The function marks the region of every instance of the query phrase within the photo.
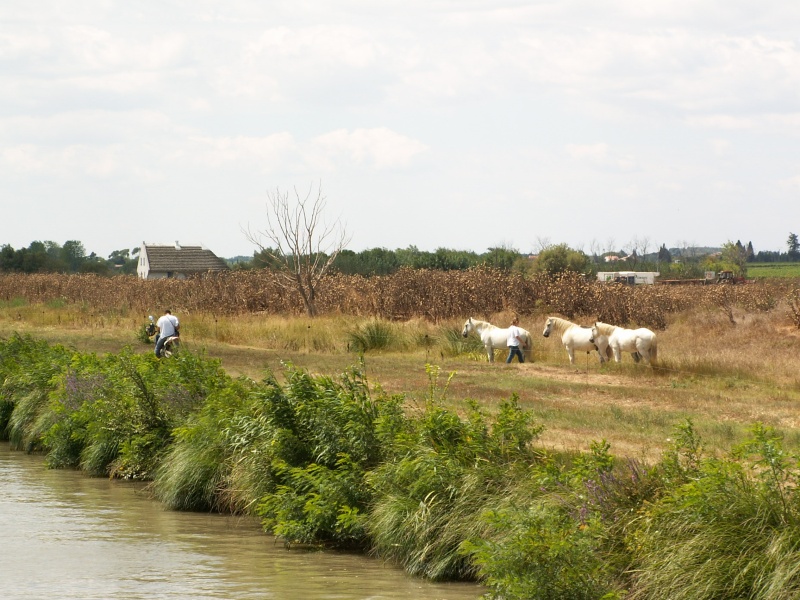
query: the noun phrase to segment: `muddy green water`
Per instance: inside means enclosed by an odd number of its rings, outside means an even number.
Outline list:
[[[8,450],[7,444],[0,444],[0,597],[10,600],[45,599],[160,599],[171,600],[222,599],[326,599],[347,600],[363,599],[476,600],[483,590],[473,584],[435,584],[408,577],[400,570],[369,557],[331,552],[287,551],[271,537],[264,534],[252,520],[220,515],[167,511],[143,492],[140,485],[90,478],[79,472],[46,470],[42,458]]]

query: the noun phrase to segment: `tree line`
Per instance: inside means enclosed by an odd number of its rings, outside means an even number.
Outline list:
[[[660,271],[664,276],[685,277],[702,276],[703,271],[728,269],[744,273],[748,262],[792,262],[800,260],[800,237],[790,232],[787,242],[787,252],[765,251],[754,252],[752,242],[726,242],[719,251],[710,252],[691,247],[668,249],[663,243],[658,251],[639,255],[636,250],[587,254],[579,249],[574,249],[565,244],[551,244],[536,254],[520,252],[509,247],[491,247],[485,252],[439,248],[433,251],[420,250],[414,245],[399,249],[373,248],[357,252],[345,248],[339,251],[331,265],[331,272],[347,275],[391,275],[403,268],[445,271],[464,270],[478,266],[484,266],[527,274],[540,272],[555,273],[570,271],[591,275],[602,270],[619,270]],[[9,244],[0,245],[0,272],[35,273],[94,273],[105,276],[136,273],[139,248],[115,250],[106,258],[87,252],[81,241],[69,240],[62,244],[52,241],[34,241],[28,247],[15,249]],[[261,247],[250,257],[242,256],[226,260],[233,269],[282,269],[287,267],[275,259],[275,250]],[[611,255],[618,259],[611,263],[605,259]]]
[[[125,249],[113,251],[106,260],[93,252],[87,254],[84,244],[76,240],[68,240],[62,245],[53,241],[34,241],[28,247],[16,249],[9,244],[0,245],[0,271],[5,272],[30,273],[94,273],[102,275],[125,274],[136,274],[138,248],[131,250]]]

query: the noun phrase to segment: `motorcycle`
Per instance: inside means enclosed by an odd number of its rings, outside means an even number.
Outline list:
[[[167,358],[173,356],[178,350],[180,346],[180,338],[178,333],[176,331],[176,334],[168,337],[162,348],[162,356]],[[148,317],[149,321],[145,328],[145,332],[150,339],[157,335],[158,331],[153,315]],[[154,339],[152,343],[156,343]]]

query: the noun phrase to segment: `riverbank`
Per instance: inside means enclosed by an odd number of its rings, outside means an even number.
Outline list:
[[[226,367],[211,352],[236,353],[235,345],[195,353],[187,334],[188,351],[173,361],[157,361],[144,344],[101,356],[12,335],[0,350],[10,436],[18,448],[42,448],[53,466],[79,466],[92,474],[152,478],[157,497],[173,508],[212,509],[258,515],[265,528],[288,541],[366,549],[423,577],[479,579],[497,597],[511,598],[684,597],[685,574],[710,561],[745,563],[757,577],[745,580],[731,570],[709,573],[701,585],[738,586],[736,594],[769,599],[764,581],[772,585],[794,558],[796,463],[788,451],[797,442],[792,413],[799,393],[788,348],[796,340],[788,330],[779,349],[761,355],[783,326],[777,314],[736,314],[736,325],[726,324],[727,315],[706,313],[701,328],[689,314],[675,320],[663,334],[661,368],[655,371],[627,364],[564,366],[563,349],[540,345],[533,364],[511,365],[480,363],[470,350],[445,355],[443,344],[419,349],[368,351],[361,366],[355,353],[281,349],[282,361],[255,378],[233,378],[228,370],[244,374],[271,351],[249,346],[246,361]],[[114,342],[98,327],[93,334],[74,337],[94,349]],[[726,347],[704,344],[714,337],[697,335],[681,344],[681,333],[725,333]],[[599,434],[606,429],[630,445],[620,454]],[[719,541],[732,532],[751,543],[748,549]],[[764,559],[781,534],[786,550]],[[753,414],[767,416],[773,427],[754,426]],[[703,555],[697,555],[697,536],[706,536]],[[669,540],[658,537],[665,530],[676,532]],[[694,529],[686,529],[680,519],[690,518]],[[770,326],[773,336],[754,336]],[[742,473],[764,473],[754,479]]]

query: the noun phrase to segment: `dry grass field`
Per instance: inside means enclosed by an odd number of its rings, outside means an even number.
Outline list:
[[[435,309],[440,318],[421,315],[389,319],[381,315],[376,299],[364,310],[331,309],[313,321],[295,312],[287,316],[272,310],[204,310],[196,297],[173,287],[157,294],[161,305],[168,301],[181,319],[184,343],[189,349],[219,360],[230,374],[259,379],[269,370],[280,375],[283,362],[291,362],[314,373],[337,374],[360,360],[358,334],[379,332],[384,338],[380,346],[363,352],[368,380],[390,392],[405,394],[411,411],[432,394],[443,395],[455,405],[468,398],[476,400],[489,411],[513,393],[547,427],[542,441],[554,449],[586,449],[590,441],[607,439],[615,454],[653,458],[667,445],[675,425],[691,419],[709,447],[727,449],[742,438],[754,422],[769,424],[785,435],[787,449],[800,447],[800,331],[798,327],[797,292],[790,281],[744,286],[626,289],[567,280],[547,287],[534,281],[524,305],[497,298],[468,313],[469,298],[454,297]],[[69,282],[25,279],[26,293],[21,292],[19,280],[0,280],[0,337],[17,331],[90,352],[115,352],[128,345],[144,353],[152,349],[136,337],[150,311],[157,315],[158,308],[137,306],[135,293],[123,288],[138,285],[128,279],[116,292],[126,292],[128,300],[93,302],[90,293],[77,300],[64,291]],[[660,364],[655,368],[637,364],[626,354],[620,364],[600,365],[597,356],[578,355],[574,367],[557,340],[540,337],[545,317],[553,313],[587,325],[595,319],[630,326],[647,326],[658,332]],[[532,363],[504,365],[505,352],[498,353],[498,362],[489,365],[481,351],[459,337],[464,318],[471,315],[505,326],[513,313],[521,314],[521,325],[536,335]],[[435,296],[428,287],[407,281],[370,282],[370,294],[396,286],[416,287],[420,295]],[[357,297],[358,287],[350,286],[347,302],[368,306]],[[434,273],[432,289],[455,289]],[[439,366],[439,381],[431,381],[425,364]],[[252,305],[244,291],[238,291],[240,306]],[[395,305],[391,312],[413,312],[411,308]],[[55,297],[46,293],[51,286],[59,289]],[[96,297],[111,292],[95,289]],[[480,295],[472,290],[473,305]]]

